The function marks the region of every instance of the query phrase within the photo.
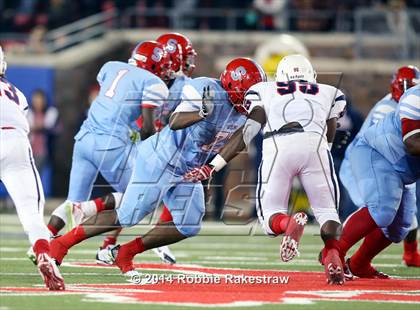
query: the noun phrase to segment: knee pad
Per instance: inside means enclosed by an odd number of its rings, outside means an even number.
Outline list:
[[[176,225],[177,230],[183,235],[187,237],[192,237],[198,234],[201,228],[201,224],[197,224],[195,225]]]
[[[120,205],[123,197],[123,193],[118,192],[114,192],[110,194],[113,196],[115,205],[115,209],[119,208]]]
[[[66,224],[67,224],[67,217],[65,208],[66,204],[71,203],[72,203],[71,201],[67,200],[64,202],[55,209],[51,214],[59,218]]]

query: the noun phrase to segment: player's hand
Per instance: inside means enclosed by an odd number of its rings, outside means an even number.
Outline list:
[[[132,143],[136,143],[141,140],[140,132],[135,130],[131,130],[130,132],[130,136],[129,137]]]
[[[204,165],[204,166],[197,168],[195,168],[191,170],[184,175],[184,180],[187,181],[194,182],[194,183],[206,180],[210,178],[211,178],[212,174],[214,173],[215,169],[213,166],[208,165]]]
[[[346,147],[346,146],[350,141],[351,132],[347,130],[337,130],[336,133],[333,144],[333,149],[341,149]]]
[[[207,86],[203,88],[202,101],[202,105],[199,114],[202,118],[206,118],[213,111],[214,103],[214,96],[215,98],[214,90],[209,86]]]

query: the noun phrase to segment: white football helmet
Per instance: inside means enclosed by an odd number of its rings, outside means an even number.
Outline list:
[[[316,73],[313,68],[309,60],[303,55],[296,54],[294,55],[285,56],[279,63],[277,67],[276,76],[276,82],[285,82],[293,80],[303,80],[312,83],[316,83]]]
[[[0,75],[4,75],[6,71],[7,67],[7,63],[4,60],[4,55],[1,45],[0,48]]]

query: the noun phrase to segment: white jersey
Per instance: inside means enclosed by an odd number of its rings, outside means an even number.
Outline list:
[[[0,77],[0,128],[13,128],[27,135],[29,132],[29,125],[26,116],[28,109],[28,104],[26,98],[21,91],[3,77]]]
[[[324,136],[326,135],[326,121],[332,118],[340,118],[343,114],[345,109],[346,103],[344,94],[338,89],[330,85],[322,84],[309,83],[305,81],[290,81],[288,82],[261,82],[251,87],[248,91],[245,97],[249,105],[248,111],[252,111],[254,107],[259,106],[264,109],[267,119],[267,123],[264,128],[264,133],[271,132],[278,130],[285,125],[292,122],[298,122],[303,128],[305,132],[314,132]]]

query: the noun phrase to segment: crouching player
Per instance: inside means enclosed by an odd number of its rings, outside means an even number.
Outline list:
[[[159,107],[156,112],[156,117],[157,127],[163,127],[168,123],[170,115],[181,102],[182,89],[185,84],[190,81],[195,67],[195,59],[197,54],[190,40],[185,36],[179,33],[168,33],[160,36],[156,41],[163,44],[168,53],[171,60],[171,69],[176,73],[172,76],[166,82],[169,89],[169,94],[167,102]],[[97,263],[102,264],[112,264],[112,261],[109,260],[108,249],[116,244],[121,229],[117,229],[116,231],[109,234],[104,240],[103,244],[97,253],[96,258]],[[81,210],[85,209],[98,210],[94,207],[103,203],[108,202],[108,209],[113,206],[109,205],[116,201],[111,199],[113,194],[109,194],[104,197],[80,204]],[[160,258],[163,262],[171,264],[177,263],[174,255],[167,246],[160,247],[152,249]],[[159,218],[159,223],[169,222],[172,221],[172,215],[165,206]],[[156,129],[158,131],[162,128]]]
[[[240,151],[244,149],[263,127],[264,134],[262,160],[258,173],[257,196],[257,214],[266,233],[271,236],[284,234],[280,247],[280,256],[283,261],[291,261],[298,253],[298,245],[308,217],[302,212],[288,216],[288,204],[293,178],[299,177],[308,197],[315,216],[321,227],[321,237],[325,244],[326,256],[324,262],[328,284],[344,284],[343,267],[339,257],[338,242],[341,226],[336,209],[339,198],[338,188],[328,143],[333,142],[337,119],[341,117],[346,103],[343,93],[334,86],[316,83],[316,75],[311,64],[303,55],[291,55],[283,58],[278,65],[275,82],[262,82],[251,87],[246,96],[249,114],[245,126],[237,131],[229,142],[210,164],[194,170],[187,175],[188,179],[199,181],[210,177],[213,172],[219,170]]]
[[[5,78],[6,64],[1,46],[0,47],[0,181],[4,184],[16,207],[17,213],[24,230],[28,235],[33,250],[35,254],[39,271],[47,287],[51,290],[65,290],[64,281],[56,265],[49,255],[50,247],[49,241],[50,235],[43,218],[44,204],[44,194],[39,175],[34,163],[31,146],[28,140],[29,126],[26,117],[28,106],[25,96],[12,84]]]
[[[160,132],[142,143],[142,151],[138,155],[135,169],[119,209],[100,212],[94,219],[94,225],[88,221],[53,241],[52,246],[53,256],[60,264],[71,247],[88,238],[121,226],[126,227],[135,225],[154,210],[163,201],[172,214],[174,221],[156,226],[143,236],[121,246],[117,246],[110,250],[110,255],[123,273],[130,276],[134,273],[133,258],[137,254],[153,248],[177,242],[196,235],[200,231],[202,218],[205,212],[205,204],[202,184],[184,180],[184,174],[195,168],[201,167],[225,145],[234,132],[244,124],[246,118],[238,111],[242,111],[245,92],[253,85],[267,79],[260,66],[250,59],[238,58],[230,61],[219,80],[208,78],[195,78],[183,87],[182,100],[171,116],[169,125]]]
[[[406,185],[413,184],[420,177],[420,85],[416,85],[407,90],[401,98],[395,111],[386,115],[383,120],[368,128],[353,147],[349,157],[353,175],[364,206],[349,217],[344,226],[342,235],[339,241],[340,254],[343,259],[350,248],[360,240],[364,238],[362,245],[347,262],[350,272],[355,275],[366,278],[388,278],[388,276],[376,270],[371,264],[373,258],[393,242],[398,243],[408,235],[416,210],[416,205],[411,203],[401,203],[404,191]]]
[[[405,66],[398,69],[393,78],[390,85],[391,93],[387,95],[378,102],[374,106],[367,117],[361,129],[354,140],[346,150],[345,157],[340,169],[340,178],[354,204],[360,207],[363,207],[364,202],[360,195],[358,188],[357,181],[353,176],[353,170],[349,158],[352,152],[353,146],[357,144],[358,139],[362,137],[364,133],[368,128],[384,118],[386,114],[393,112],[397,108],[398,102],[405,91],[413,86],[420,81],[420,71],[415,66]],[[414,216],[413,222],[408,235],[404,240],[404,250],[403,261],[407,266],[420,267],[420,255],[418,251],[417,240],[416,241],[418,224],[416,216]],[[405,185],[403,192],[401,203],[416,205],[416,184]],[[369,275],[359,274],[355,270],[355,274],[362,277]]]

